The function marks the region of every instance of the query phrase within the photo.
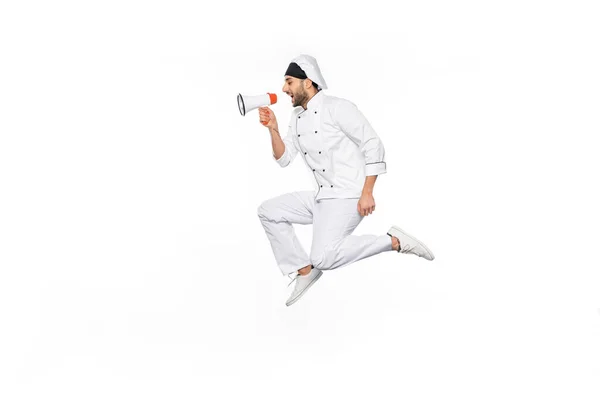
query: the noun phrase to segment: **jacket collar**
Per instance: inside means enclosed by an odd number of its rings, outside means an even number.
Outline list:
[[[306,111],[309,111],[318,110],[322,103],[325,95],[323,94],[323,90],[319,90],[308,102]]]

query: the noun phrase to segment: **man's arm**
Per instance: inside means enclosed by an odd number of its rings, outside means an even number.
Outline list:
[[[377,178],[377,175],[372,175],[370,176],[366,176],[364,186],[362,192],[362,194],[370,194],[372,195],[375,182]]]
[[[362,216],[366,216],[372,213],[375,208],[375,202],[373,196],[373,188],[378,175],[386,173],[385,152],[382,142],[365,117],[352,102],[341,98],[334,111],[335,119],[336,123],[345,134],[357,145],[364,156],[365,162],[365,173],[366,177],[361,196],[357,205],[357,210]]]
[[[285,138],[282,140],[279,130],[277,120],[274,112],[267,107],[259,107],[259,115],[261,123],[268,128],[271,137],[272,149],[272,155],[276,162],[282,167],[286,167],[296,156],[298,151],[292,139],[291,130],[292,132],[291,125],[288,126],[288,132]]]
[[[334,118],[337,125],[359,148],[363,154],[365,159],[365,172],[367,177],[374,176],[386,173],[385,150],[382,142],[361,111],[351,102],[344,99],[340,99],[334,111]],[[366,180],[365,185],[368,185]]]
[[[269,128],[269,134],[270,132],[273,151],[273,155],[276,160],[281,159],[281,158],[285,151],[285,145],[280,135],[277,127]]]
[[[294,159],[297,155],[298,151],[293,141],[291,130],[291,126],[288,127],[288,132],[283,140],[282,140],[279,132],[277,127],[268,130],[270,131],[273,150],[273,157],[278,164],[282,167],[288,166]]]

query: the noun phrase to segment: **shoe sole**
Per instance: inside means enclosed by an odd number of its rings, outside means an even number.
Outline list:
[[[296,302],[321,276],[324,273],[320,272],[315,279],[314,279],[306,286],[304,290],[303,290],[290,302],[286,302],[286,306],[290,306]]]
[[[390,236],[396,236],[389,232],[393,231],[391,230],[396,230],[409,237],[413,240],[415,241],[425,249],[431,258],[429,261],[431,261],[435,258],[433,254],[429,248],[423,243],[411,235],[408,234],[397,226],[393,225],[388,231],[387,234]]]

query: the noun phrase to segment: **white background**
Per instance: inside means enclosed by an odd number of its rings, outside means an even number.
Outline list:
[[[104,1],[100,2],[1,2],[0,17],[0,397],[4,399],[447,399],[598,399],[600,395],[599,182],[600,27],[593,1],[411,2],[247,2]],[[374,191],[377,210],[362,221],[355,234],[382,234],[395,223],[422,240],[435,252],[436,261],[387,252],[326,274],[298,303],[286,308],[288,278],[280,273],[255,210],[262,201],[287,191],[312,189],[312,177],[300,158],[283,170],[272,160],[270,138],[255,112],[239,116],[236,94],[278,93],[280,101],[272,107],[284,127],[293,108],[281,90],[285,69],[294,56],[304,53],[316,56],[329,87],[328,94],[350,99],[363,111],[385,144],[388,173],[378,178]],[[309,251],[311,226],[298,226],[297,233]]]

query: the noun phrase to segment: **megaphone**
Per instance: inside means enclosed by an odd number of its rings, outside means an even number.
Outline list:
[[[274,104],[277,102],[277,98],[276,94],[270,93],[262,95],[250,96],[238,94],[237,98],[238,106],[240,112],[242,116],[245,116],[247,112],[251,111],[257,108],[266,106]],[[264,126],[267,122],[263,122]]]

